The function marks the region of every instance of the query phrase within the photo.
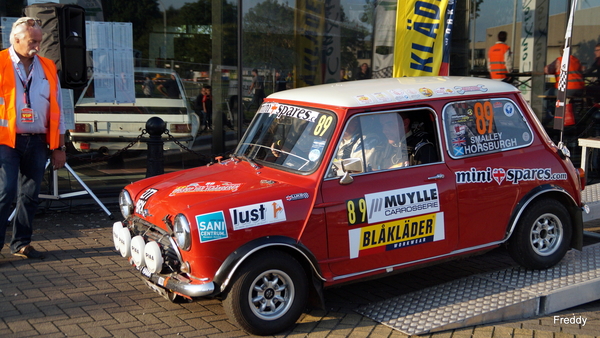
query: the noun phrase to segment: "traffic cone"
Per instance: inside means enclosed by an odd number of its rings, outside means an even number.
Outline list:
[[[569,103],[566,104],[564,125],[567,126],[571,126],[576,124],[574,115],[573,110],[573,104],[569,102]]]

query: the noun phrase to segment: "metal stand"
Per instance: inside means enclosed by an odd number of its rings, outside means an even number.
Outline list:
[[[114,219],[113,215],[97,197],[92,191],[72,169],[66,162],[63,168],[66,168],[69,172],[79,183],[85,190],[72,192],[63,194],[58,194],[58,175],[57,170],[53,170],[53,195],[39,194],[39,198],[47,199],[56,200],[89,194],[95,201],[111,219]],[[9,222],[13,219],[16,213],[16,208],[9,217]],[[47,160],[45,168],[49,168],[50,160]]]

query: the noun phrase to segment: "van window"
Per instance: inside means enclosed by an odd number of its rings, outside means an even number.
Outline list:
[[[445,107],[443,116],[447,147],[451,157],[460,158],[503,151],[528,146],[533,142],[533,134],[517,105],[509,99],[479,99],[474,100],[455,102],[449,104]]]

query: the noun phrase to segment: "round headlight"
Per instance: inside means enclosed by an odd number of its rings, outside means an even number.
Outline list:
[[[190,235],[190,225],[186,217],[182,214],[178,214],[174,220],[174,237],[177,244],[180,248],[186,251],[190,249],[191,240]]]
[[[127,190],[122,190],[119,196],[119,202],[120,210],[124,218],[127,218],[133,213],[134,207],[133,201],[130,195]]]

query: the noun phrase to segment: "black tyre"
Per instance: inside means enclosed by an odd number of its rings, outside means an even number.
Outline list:
[[[223,302],[224,309],[229,316],[239,327],[252,334],[259,335],[271,335],[282,331],[293,325],[304,311],[308,292],[307,287],[307,278],[304,270],[300,263],[291,256],[283,252],[269,250],[260,253],[243,263],[232,282],[232,286]]]
[[[508,243],[508,249],[511,256],[515,261],[524,267],[530,269],[545,269],[555,265],[563,258],[569,247],[572,233],[572,228],[570,216],[565,206],[556,200],[550,199],[543,199],[535,202],[526,209]]]

